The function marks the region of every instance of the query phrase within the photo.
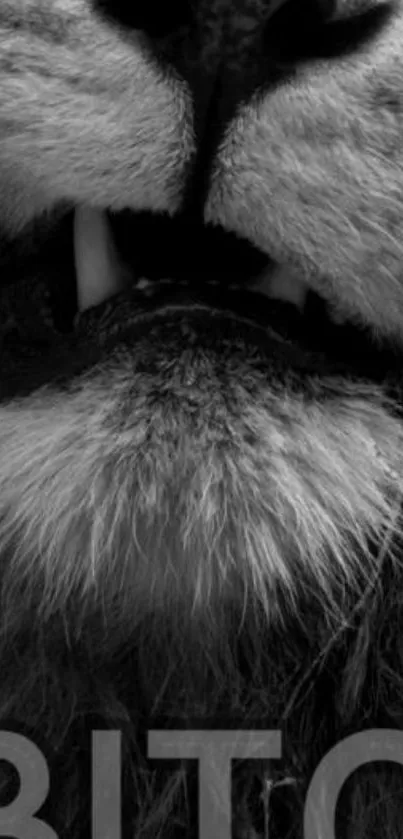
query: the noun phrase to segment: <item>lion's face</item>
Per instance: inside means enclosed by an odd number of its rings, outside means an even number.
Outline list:
[[[108,604],[118,600],[131,621],[156,612],[213,615],[227,602],[259,601],[270,618],[277,614],[282,595],[294,609],[307,590],[323,599],[323,609],[336,614],[347,586],[356,590],[376,569],[380,547],[396,526],[396,501],[401,489],[401,427],[395,395],[400,383],[403,326],[400,59],[403,16],[399,4],[392,10],[380,4],[263,3],[192,3],[178,11],[180,20],[162,19],[154,33],[152,13],[144,11],[146,22],[128,18],[128,5],[65,0],[48,5],[1,2],[0,176],[3,226],[9,239],[40,213],[74,208],[70,245],[75,269],[59,280],[57,270],[49,281],[60,297],[75,283],[79,314],[69,332],[20,364],[3,352],[0,446],[0,546],[15,573],[38,577],[41,603],[49,611],[102,590]]]
[[[150,786],[139,739],[155,713],[190,719],[259,719],[267,728],[287,726],[297,735],[286,756],[285,772],[297,783],[291,821],[296,831],[309,773],[330,746],[360,723],[396,725],[402,684],[394,628],[400,619],[399,560],[401,556],[403,298],[402,3],[361,0],[178,0],[163,5],[119,0],[0,0],[0,662],[1,668],[0,719],[17,719],[52,745],[56,768],[67,782],[49,816],[68,839],[81,839],[88,778],[76,753],[88,747],[85,726],[124,727],[132,752],[127,771],[127,822],[135,836],[154,836],[173,805],[169,784]],[[362,826],[367,791],[351,805]],[[241,795],[238,814],[242,828],[246,817]],[[324,705],[321,696],[330,683],[332,698]]]

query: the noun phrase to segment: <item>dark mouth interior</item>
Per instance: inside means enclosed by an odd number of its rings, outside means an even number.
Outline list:
[[[217,280],[224,286],[235,282],[246,285],[248,281],[260,273],[268,262],[268,257],[244,239],[217,227],[186,222],[182,217],[172,218],[165,215],[157,215],[145,212],[134,213],[126,212],[109,215],[117,246],[125,261],[132,266],[134,274],[156,281],[162,278],[171,278],[183,281]]]
[[[259,322],[266,311],[268,320],[280,335],[304,350],[321,355],[329,364],[329,372],[339,366],[357,376],[380,382],[400,371],[402,354],[388,342],[375,344],[370,332],[359,325],[347,322],[341,326],[333,325],[328,316],[326,303],[314,291],[309,292],[303,316],[292,304],[268,299],[247,290],[250,284],[268,264],[270,258],[248,242],[217,227],[188,224],[186,220],[144,212],[134,214],[130,211],[110,215],[116,245],[124,260],[133,270],[133,282],[143,277],[157,284],[162,278],[188,284],[189,289],[203,289],[214,281],[219,283],[221,301],[226,301],[226,287],[238,285],[237,295],[227,293],[228,305],[245,306],[253,319],[254,309]],[[30,237],[30,248],[22,241],[0,250],[1,285],[15,283],[15,278],[29,273],[43,278],[48,287],[49,300],[56,328],[64,333],[73,331],[77,305],[73,248],[73,213],[66,213],[49,233],[40,226]]]

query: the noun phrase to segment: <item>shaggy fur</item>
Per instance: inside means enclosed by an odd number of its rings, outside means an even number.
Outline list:
[[[90,837],[90,744],[93,729],[118,729],[122,731],[123,839],[197,837],[197,776],[194,764],[147,761],[147,732],[154,728],[281,729],[283,737],[282,761],[233,761],[233,832],[237,839],[296,839],[302,835],[304,801],[312,774],[322,757],[344,737],[369,728],[403,729],[402,576],[403,404],[400,373],[403,339],[401,102],[403,19],[402,5],[343,1],[326,10],[338,34],[333,43],[326,28],[318,30],[330,54],[314,55],[317,2],[306,2],[312,56],[298,57],[265,58],[263,29],[274,52],[298,11],[295,3],[205,1],[193,4],[195,39],[184,29],[153,41],[88,0],[0,0],[0,252],[2,276],[0,387],[0,722],[33,739],[46,755],[52,780],[49,795],[39,815],[64,839]],[[292,350],[267,351],[228,320],[194,321],[167,315],[105,340],[106,322],[123,323],[131,294],[80,317],[66,338],[53,328],[39,351],[27,326],[44,273],[54,288],[66,282],[64,258],[49,260],[58,224],[70,207],[82,203],[109,210],[162,210],[172,217],[189,195],[189,182],[203,199],[203,220],[243,236],[281,264],[288,263],[337,310],[370,327],[375,343],[393,337],[396,365],[383,380],[299,364]],[[337,811],[337,837],[399,839],[403,813],[402,766],[380,762],[360,769],[344,786]],[[216,112],[208,111],[209,83],[202,71],[208,54],[211,73],[226,66]],[[368,36],[339,54],[353,15],[360,13]],[[0,803],[13,799],[16,779],[3,764]],[[24,340],[7,344],[10,317],[26,332]],[[44,213],[40,242],[35,244],[27,224]],[[42,271],[31,260],[40,253]]]
[[[374,574],[377,560],[368,555],[368,539],[387,540],[395,531],[402,484],[402,425],[379,387],[326,379],[295,385],[286,380],[281,388],[268,383],[248,359],[248,347],[234,342],[226,367],[229,385],[219,379],[221,358],[203,348],[177,358],[177,341],[170,338],[175,329],[150,328],[150,335],[131,351],[125,349],[76,380],[63,398],[50,389],[40,389],[28,399],[3,405],[0,414],[0,553],[9,557],[12,575],[39,585],[42,610],[64,609],[71,596],[80,604],[101,579],[110,598],[121,597],[119,620],[133,630],[144,613],[153,615],[156,610],[208,614],[218,600],[248,597],[263,608],[269,621],[277,610],[277,587],[282,586],[285,599],[295,605],[306,587],[317,588],[324,614],[337,613],[341,592]],[[156,371],[151,380],[142,375],[143,358]]]

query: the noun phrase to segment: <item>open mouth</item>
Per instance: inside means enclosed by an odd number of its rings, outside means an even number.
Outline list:
[[[143,212],[104,213],[84,206],[39,226],[37,231],[1,246],[0,263],[3,317],[0,321],[0,397],[6,398],[31,391],[55,379],[68,381],[122,341],[130,346],[152,334],[163,335],[167,343],[179,332],[185,335],[188,325],[196,327],[196,340],[210,345],[218,359],[222,348],[250,347],[250,354],[272,380],[281,371],[295,373],[295,382],[304,375],[342,376],[381,384],[391,395],[400,394],[402,351],[397,345],[374,338],[370,330],[339,315],[289,265],[278,265],[251,243],[217,227],[189,223],[182,218]],[[42,293],[46,295],[46,322],[38,302]],[[16,286],[10,304],[8,290]],[[13,310],[16,295],[19,300],[15,316]],[[42,278],[42,292],[37,284],[37,278]],[[47,322],[54,324],[49,332]]]
[[[275,338],[278,343],[284,342],[298,353],[307,356],[309,364],[323,372],[348,374],[382,382],[400,368],[401,356],[397,349],[388,342],[375,341],[369,330],[337,314],[301,277],[295,268],[277,265],[248,242],[217,227],[188,224],[183,219],[144,213],[125,212],[113,215],[86,207],[76,208],[74,224],[74,247],[76,274],[77,303],[80,319],[85,319],[87,312],[128,291],[141,317],[148,315],[152,317],[175,310],[194,312],[197,307],[224,312],[241,326],[242,322],[252,323]]]

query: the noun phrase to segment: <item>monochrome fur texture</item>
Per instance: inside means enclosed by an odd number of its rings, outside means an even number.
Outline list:
[[[123,731],[123,839],[197,837],[197,775],[190,764],[155,765],[147,757],[145,733],[153,728],[282,729],[283,762],[233,762],[233,831],[237,839],[300,838],[306,790],[319,760],[342,738],[368,728],[403,729],[402,578],[403,403],[400,372],[403,359],[403,154],[402,150],[403,4],[339,0],[325,14],[345,40],[356,15],[376,24],[356,48],[297,60],[264,49],[261,31],[273,32],[273,50],[296,9],[296,2],[194,0],[191,25],[153,40],[87,0],[0,0],[0,251],[2,310],[0,317],[0,598],[1,727],[23,732],[41,747],[50,766],[51,788],[40,816],[64,839],[90,837],[89,733],[98,727]],[[63,287],[66,268],[48,257],[57,226],[77,205],[118,213],[123,210],[179,214],[209,129],[208,176],[202,192],[202,221],[244,238],[277,264],[289,266],[331,307],[371,334],[375,349],[391,340],[396,364],[382,378],[302,363],[287,345],[271,354],[226,320],[200,323],[181,317],[150,317],[147,327],[104,339],[109,314],[123,323],[118,300],[79,316],[67,337],[52,326],[44,348],[8,340],[7,300],[24,288]],[[337,815],[337,838],[399,837],[403,812],[401,766],[375,764],[361,769],[344,786]],[[221,72],[223,80],[214,119],[208,113],[210,81]],[[15,782],[6,769],[0,783],[0,803],[11,800]],[[35,224],[39,230],[40,271],[33,257]],[[320,3],[305,3],[314,26]],[[28,298],[21,309],[22,319],[30,317]]]

